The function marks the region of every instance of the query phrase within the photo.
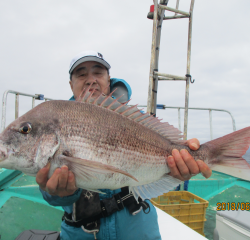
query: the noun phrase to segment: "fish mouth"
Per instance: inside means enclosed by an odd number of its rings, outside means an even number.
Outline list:
[[[5,147],[1,145],[0,146],[0,162],[4,161],[6,159],[12,154],[14,153],[14,151]]]

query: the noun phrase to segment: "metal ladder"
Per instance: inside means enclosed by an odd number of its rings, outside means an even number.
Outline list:
[[[157,102],[157,98],[158,80],[182,81],[186,81],[185,102],[184,125],[184,139],[187,140],[187,128],[188,118],[189,96],[189,82],[193,83],[190,73],[191,49],[192,27],[192,20],[194,4],[194,0],[191,0],[190,8],[190,12],[186,12],[178,10],[179,4],[179,0],[176,1],[176,9],[168,7],[167,8],[168,0],[162,0],[158,3],[159,0],[154,0],[154,13],[150,12],[147,17],[153,19],[153,32],[152,36],[151,59],[150,65],[149,84],[148,92],[147,111],[152,115],[156,114]],[[164,73],[160,73],[158,70],[160,43],[161,32],[163,20],[176,19],[181,18],[189,18],[188,40],[187,55],[187,59],[186,76],[180,76],[169,74]],[[165,17],[165,10],[170,11],[176,13],[172,16]]]

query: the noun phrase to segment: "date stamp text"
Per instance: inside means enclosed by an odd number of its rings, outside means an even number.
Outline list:
[[[244,210],[249,211],[250,209],[250,203],[248,202],[236,202],[238,203],[232,202],[217,202],[217,206],[216,210],[219,211],[229,211],[227,210],[237,211],[239,210],[246,211]]]

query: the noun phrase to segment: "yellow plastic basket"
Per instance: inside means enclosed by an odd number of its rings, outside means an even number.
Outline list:
[[[206,209],[208,206],[208,201],[205,200],[189,192],[185,191],[172,191],[160,196],[156,198],[151,199],[152,204],[169,214],[199,233],[204,235],[204,228]]]

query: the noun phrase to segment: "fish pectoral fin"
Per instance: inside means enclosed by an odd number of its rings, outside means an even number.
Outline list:
[[[106,193],[99,190],[93,189],[83,189],[85,190],[97,193],[102,194],[104,194],[105,196]]]
[[[159,196],[172,190],[182,182],[182,181],[171,176],[167,174],[165,174],[158,180],[154,182],[148,184],[137,186],[129,186],[129,191],[132,192],[132,193],[136,200],[140,197],[144,200],[154,198]]]
[[[80,158],[66,156],[64,155],[59,155],[58,159],[63,160],[65,160],[71,163],[70,165],[70,169],[73,173],[81,178],[87,179],[87,180],[94,177],[94,173],[106,174],[107,173],[119,173],[127,176],[133,179],[138,182],[138,180],[130,174],[124,171],[110,165],[105,164],[95,161],[88,160]]]

